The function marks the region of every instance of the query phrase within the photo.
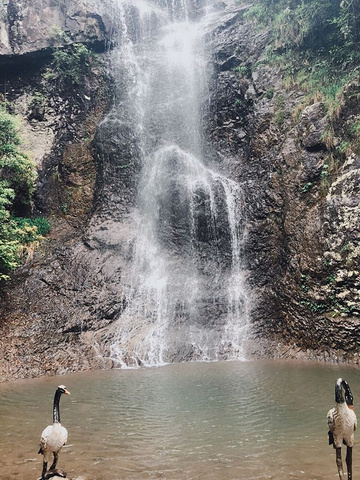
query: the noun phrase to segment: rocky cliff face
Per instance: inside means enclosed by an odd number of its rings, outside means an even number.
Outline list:
[[[272,341],[265,346],[261,342],[253,349],[260,354],[276,355],[352,361],[358,362],[359,340],[357,330],[359,323],[359,192],[358,188],[359,168],[359,153],[356,140],[352,149],[339,153],[347,131],[352,128],[358,119],[358,94],[360,86],[358,80],[350,83],[342,98],[336,122],[326,114],[324,106],[320,101],[305,107],[298,113],[304,94],[300,90],[284,88],[280,71],[263,61],[267,40],[267,33],[255,33],[251,26],[241,21],[241,11],[225,26],[221,25],[214,36],[217,71],[213,93],[213,116],[209,122],[212,139],[234,159],[229,168],[235,168],[245,189],[248,229],[246,255],[253,301],[252,319],[255,335]],[[331,143],[326,141],[330,129],[332,133]]]
[[[19,272],[19,277],[3,292],[1,322],[3,333],[0,358],[2,378],[53,373],[69,368],[82,349],[76,348],[76,355],[71,355],[71,348],[64,348],[62,336],[56,333],[62,323],[67,308],[70,290],[81,288],[77,278],[82,274],[67,256],[72,256],[94,209],[99,166],[93,142],[97,127],[110,108],[112,93],[112,81],[107,72],[107,55],[104,44],[111,41],[106,14],[101,14],[104,2],[57,2],[40,0],[32,2],[7,2],[1,27],[2,39],[0,61],[3,73],[1,90],[8,109],[19,118],[21,136],[24,150],[35,160],[39,173],[34,214],[47,215],[52,221],[52,234],[33,258],[28,257],[26,264]],[[66,48],[79,41],[100,53],[90,64],[79,82],[63,81],[56,73],[52,61],[53,48]],[[66,294],[59,293],[56,276],[65,273],[64,286]],[[59,360],[46,359],[49,345],[59,353]],[[63,338],[66,344],[73,333],[72,326],[67,325],[68,332]],[[75,316],[81,324],[83,317],[76,312]],[[69,280],[73,274],[77,279]]]
[[[332,142],[326,141],[330,122],[321,103],[314,103],[295,115],[296,108],[303,98],[302,91],[284,89],[280,71],[262,61],[268,38],[267,33],[257,33],[243,18],[243,9],[239,8],[225,14],[208,35],[213,46],[215,71],[212,77],[210,107],[206,124],[206,134],[218,153],[220,169],[241,183],[244,193],[247,222],[246,251],[247,280],[251,291],[252,339],[248,354],[358,361],[359,291],[359,191],[360,151],[339,149],[345,133],[358,119],[360,84],[354,81],[345,93],[337,119],[332,125]],[[28,115],[28,104],[40,79],[38,70],[22,66],[22,71],[7,76],[7,92],[13,109],[24,117],[24,133],[35,153],[40,171],[37,208],[53,215],[53,233],[38,252],[17,272],[11,285],[6,287],[2,306],[0,366],[1,379],[57,373],[93,368],[112,367],[112,362],[102,354],[113,321],[119,321],[126,306],[123,279],[130,266],[132,240],[128,226],[133,214],[139,170],[135,141],[130,131],[120,129],[112,113],[100,124],[109,108],[111,85],[95,66],[82,89],[72,92],[48,90],[45,113],[37,120]],[[85,41],[99,45],[110,39],[109,22],[101,7],[92,2],[14,1],[6,2],[7,18],[1,27],[2,63],[8,67],[22,55],[31,53],[39,60],[52,45],[54,26],[67,33],[66,41]],[[32,31],[35,20],[39,22],[39,35]]]
[[[46,54],[50,48],[64,44],[64,35],[66,35],[66,43],[75,42],[93,42],[99,45],[104,44],[108,38],[108,34],[111,23],[108,14],[104,12],[104,3],[94,0],[57,1],[47,0],[5,0],[2,4],[0,23],[0,45],[1,59],[2,63],[11,61],[18,62],[23,62],[25,56],[37,58],[42,54]]]

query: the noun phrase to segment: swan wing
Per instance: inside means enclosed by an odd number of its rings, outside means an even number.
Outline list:
[[[329,410],[327,414],[327,422],[329,430],[332,432],[334,431],[334,424],[335,424],[334,420],[334,416],[335,408],[333,408]]]
[[[357,428],[357,418],[355,412],[354,415],[354,432]]]
[[[349,409],[348,414],[348,425],[352,432],[353,432],[356,430],[357,426],[357,418],[355,413],[354,410]]]
[[[66,428],[64,427],[60,427],[62,428],[61,439],[63,443],[62,442],[63,447],[67,442],[68,438],[68,432]]]
[[[38,453],[43,453],[47,448],[48,440],[51,435],[51,434],[53,427],[52,425],[48,425],[43,431],[41,435],[40,444],[40,448]]]

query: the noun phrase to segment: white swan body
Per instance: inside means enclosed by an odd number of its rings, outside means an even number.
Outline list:
[[[68,437],[68,433],[66,428],[59,423],[55,423],[52,425],[50,425],[45,428],[41,435],[40,448],[44,457],[44,461],[47,462],[51,459],[51,456],[54,452],[59,453],[62,447],[66,444]]]
[[[357,427],[357,420],[355,412],[344,402],[344,403],[337,404],[334,408],[330,409],[327,415],[328,426],[333,435],[334,443],[334,448],[341,448],[343,441],[347,447],[354,447],[354,433]]]

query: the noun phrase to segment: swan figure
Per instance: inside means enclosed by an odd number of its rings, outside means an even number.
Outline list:
[[[336,450],[336,461],[339,477],[340,480],[344,480],[343,466],[341,453],[341,449],[343,442],[347,448],[346,460],[348,480],[352,480],[352,450],[354,443],[354,435],[357,425],[357,420],[356,415],[353,409],[353,397],[350,387],[346,381],[341,378],[338,378],[335,384],[335,406],[329,410],[327,417],[329,432],[329,444],[333,446]]]
[[[64,477],[67,475],[63,472],[55,470],[58,460],[59,453],[62,447],[66,444],[68,437],[67,429],[61,425],[60,418],[60,412],[59,408],[60,398],[62,394],[66,394],[71,395],[64,385],[59,385],[55,393],[53,407],[53,424],[46,427],[41,434],[40,447],[38,453],[43,455],[43,462],[42,475],[40,480],[44,480],[56,475]],[[51,454],[53,454],[53,462],[48,473],[46,475],[48,463],[51,458]]]

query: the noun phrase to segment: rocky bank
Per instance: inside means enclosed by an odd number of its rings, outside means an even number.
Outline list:
[[[53,228],[50,235],[14,275],[2,293],[0,334],[0,380],[99,368],[110,368],[114,365],[105,353],[103,342],[112,323],[120,320],[126,305],[122,280],[131,262],[129,227],[134,210],[139,170],[135,140],[131,131],[119,129],[111,111],[114,84],[107,68],[106,46],[112,46],[114,24],[111,20],[111,3],[96,1],[10,0],[4,3],[0,26],[0,63],[3,74],[1,81],[11,111],[21,116],[25,147],[36,159],[39,175],[35,209],[50,218]],[[243,19],[246,6],[227,10],[207,35],[213,49],[214,71],[210,87],[210,106],[206,121],[206,134],[218,154],[220,170],[240,182],[244,190],[247,223],[246,248],[246,266],[251,308],[252,335],[248,343],[248,355],[314,358],[324,360],[359,362],[360,338],[358,334],[360,310],[359,278],[360,148],[339,148],[352,125],[359,121],[360,79],[348,85],[335,119],[331,123],[321,102],[298,108],[305,94],[295,88],[285,88],[281,70],[263,61],[269,32],[259,32]],[[100,62],[92,65],[80,87],[69,90],[59,83],[45,83],[43,73],[50,65],[52,48],[65,46],[75,42],[82,42],[100,52]],[[35,110],[32,100],[38,92],[43,98],[40,111]]]

